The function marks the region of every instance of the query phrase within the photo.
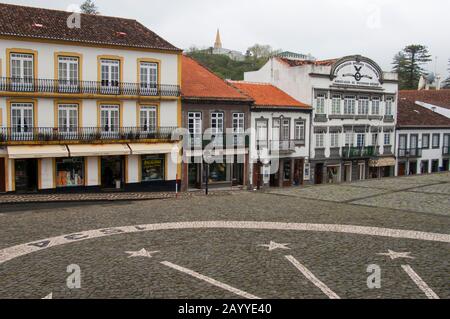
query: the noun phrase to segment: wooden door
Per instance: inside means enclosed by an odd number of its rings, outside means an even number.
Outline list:
[[[406,170],[406,163],[399,163],[398,166],[398,176],[405,176]]]

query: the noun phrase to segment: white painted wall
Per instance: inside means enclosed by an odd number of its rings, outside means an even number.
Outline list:
[[[72,45],[44,43],[20,41],[6,40],[0,40],[0,53],[2,76],[6,76],[6,49],[10,48],[26,49],[30,49],[38,51],[38,72],[37,77],[44,79],[54,79],[54,52],[69,52],[78,53],[83,55],[83,63],[82,68],[83,80],[88,81],[97,81],[98,77],[97,72],[97,55],[116,55],[124,58],[123,75],[123,81],[126,82],[136,83],[137,79],[137,58],[150,58],[160,60],[161,76],[161,84],[171,84],[176,85],[178,78],[178,61],[177,54],[162,53],[133,50],[103,48],[76,46]]]
[[[88,177],[87,182],[87,186],[96,186],[101,184],[101,181],[99,180],[99,176],[98,172],[99,168],[98,161],[99,163],[98,157],[85,157],[85,161],[87,161],[87,171]]]
[[[271,58],[260,70],[253,72],[248,72],[244,74],[245,80],[256,82],[267,82],[276,86],[298,100],[309,105],[313,106],[313,119],[316,113],[315,110],[315,91],[319,90],[324,92],[328,92],[329,97],[332,89],[333,81],[330,80],[331,66],[323,66],[307,65],[292,67],[282,62],[276,58]],[[328,119],[326,123],[312,121],[312,130],[314,130],[314,126],[329,126],[365,125],[381,127],[395,127],[397,119],[397,113],[398,87],[396,83],[388,83],[384,82],[381,87],[383,89],[379,91],[366,91],[362,89],[355,88],[349,89],[350,92],[357,92],[357,95],[364,95],[369,96],[377,93],[383,96],[380,105],[380,114],[384,114],[385,110],[385,95],[396,97],[393,104],[392,113],[394,117],[394,123],[385,123],[381,120],[365,119],[348,119],[344,120],[338,119]],[[325,137],[325,155],[329,157],[330,151],[330,132]],[[325,114],[331,114],[331,110],[332,100],[328,97],[325,102]],[[385,79],[392,80],[396,80],[396,74],[384,71],[383,75]],[[315,140],[315,134],[313,133],[313,137],[311,145],[311,158],[314,158]],[[366,145],[371,145],[371,133],[366,134]],[[343,146],[345,136],[343,131],[340,141],[340,147]],[[385,133],[379,133],[380,142],[383,142],[382,138]],[[394,134],[391,134],[391,145],[394,141]],[[381,153],[383,150],[383,144],[379,144]],[[319,74],[322,76],[310,76],[311,73],[315,74]],[[341,106],[341,113],[343,113],[343,100]],[[355,108],[358,109],[358,101]]]
[[[420,174],[420,162],[423,160],[429,160],[429,173],[431,173],[431,160],[439,160],[439,167],[443,167],[443,156],[442,152],[443,150],[444,134],[450,134],[450,128],[446,129],[439,128],[441,129],[397,129],[396,134],[396,146],[395,154],[397,158],[397,164],[400,160],[400,163],[407,160],[404,158],[398,158],[399,136],[402,135],[407,135],[407,149],[410,145],[410,135],[415,134],[419,135],[418,142],[418,147],[422,148],[422,134],[430,134],[430,139],[429,143],[430,147],[427,149],[422,149],[422,155],[421,157],[410,159],[417,162],[417,173]],[[432,144],[432,138],[433,134],[440,134],[440,144],[439,148],[433,149]],[[409,170],[409,162],[406,169],[407,173]],[[396,167],[396,176],[398,172],[398,164]]]
[[[139,164],[138,164],[141,159],[141,157],[137,155],[129,155],[128,158],[128,162],[127,179],[128,183],[136,183],[140,182],[139,179]]]
[[[40,160],[41,170],[40,169],[41,177],[40,175],[41,181],[41,189],[51,189],[55,186],[53,185],[54,179],[54,175],[55,173],[53,169],[53,159],[51,158],[44,158]]]

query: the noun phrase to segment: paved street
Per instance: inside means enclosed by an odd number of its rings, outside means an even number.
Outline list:
[[[64,203],[9,205],[2,204],[0,212],[0,298],[42,298],[50,295],[54,298],[435,298],[450,298],[450,173],[366,181],[342,185],[325,185],[302,188],[272,189],[266,192],[219,192],[210,197],[200,196],[107,203]],[[374,271],[366,272],[370,264],[381,269],[380,288],[369,289],[367,279]],[[79,265],[81,289],[70,289],[66,282],[74,283],[67,270],[69,265]]]

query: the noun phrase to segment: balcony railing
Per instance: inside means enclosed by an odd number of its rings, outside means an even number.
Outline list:
[[[155,128],[135,127],[88,127],[64,129],[45,127],[15,127],[11,128],[0,128],[0,145],[4,145],[17,143],[36,142],[46,143],[47,142],[62,143],[73,142],[90,143],[98,141],[104,141],[125,140],[129,141],[150,140],[172,140],[172,133],[178,128],[174,127],[159,127]]]
[[[204,148],[208,146],[216,148],[221,148],[225,149],[230,148],[244,148],[249,147],[249,136],[245,134],[225,134],[223,135],[219,135],[208,137],[202,135],[196,136],[191,136],[189,143],[190,148]]]
[[[444,146],[442,152],[443,156],[450,156],[450,146]]]
[[[361,158],[370,157],[375,155],[375,147],[373,146],[367,146],[363,147],[343,147],[342,150],[342,157],[345,158]]]
[[[400,148],[399,150],[398,148],[398,157],[421,157],[422,155],[422,149],[420,148],[412,148],[404,149]]]
[[[48,79],[16,78],[6,78],[4,77],[0,79],[0,92],[46,93],[65,94],[80,94],[103,95],[143,96],[151,96],[178,97],[180,94],[180,87],[175,85],[140,83],[134,83],[107,81],[71,81]]]
[[[271,141],[264,140],[260,140],[256,142],[259,149],[266,148],[272,152],[288,153],[292,153],[296,151],[296,147],[300,146],[305,145],[305,141],[303,140],[269,140]]]

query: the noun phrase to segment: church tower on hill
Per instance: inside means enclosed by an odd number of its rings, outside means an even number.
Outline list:
[[[214,48],[217,49],[222,49],[222,45],[221,40],[219,29],[217,29],[216,40],[214,44]]]

